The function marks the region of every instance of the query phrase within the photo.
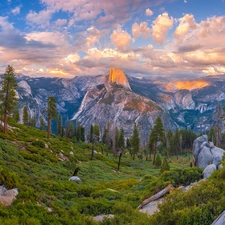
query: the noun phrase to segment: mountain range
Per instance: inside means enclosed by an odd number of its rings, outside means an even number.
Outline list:
[[[176,79],[170,80],[164,77],[152,78],[137,78],[125,75],[123,71],[112,67],[109,72],[105,74],[96,76],[81,76],[70,79],[60,78],[34,78],[17,74],[16,77],[18,83],[17,94],[19,99],[18,108],[22,119],[22,111],[24,106],[27,106],[30,116],[36,115],[38,126],[43,112],[47,107],[47,100],[48,96],[54,96],[57,101],[57,109],[61,114],[64,122],[69,120],[78,121],[88,130],[91,124],[99,124],[102,132],[108,121],[112,126],[123,127],[125,132],[125,136],[129,137],[132,133],[134,121],[136,123],[141,137],[143,141],[147,140],[150,130],[154,124],[155,119],[159,116],[161,117],[165,128],[174,130],[176,127],[193,129],[196,132],[204,131],[210,128],[215,122],[216,111],[220,101],[221,105],[225,102],[225,76],[212,76],[191,80],[180,81]]]

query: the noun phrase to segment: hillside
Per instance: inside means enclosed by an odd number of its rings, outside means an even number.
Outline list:
[[[105,151],[104,146],[98,144],[95,149],[98,153],[95,156],[94,160],[90,161],[91,145],[86,143],[74,143],[71,139],[59,138],[52,135],[50,139],[46,139],[46,133],[37,129],[17,124],[10,124],[15,128],[6,135],[0,132],[0,185],[4,184],[7,189],[18,187],[19,193],[11,206],[7,207],[0,205],[0,224],[98,224],[91,219],[96,215],[113,213],[115,215],[114,219],[103,222],[103,224],[155,224],[155,219],[160,220],[167,214],[157,213],[153,218],[139,212],[136,208],[143,200],[167,186],[170,182],[176,187],[182,185],[186,185],[201,178],[201,170],[197,168],[184,168],[189,166],[189,156],[183,157],[178,161],[173,158],[169,158],[170,166],[174,169],[159,176],[159,169],[154,168],[151,161],[132,161],[129,155],[125,154],[122,158],[121,169],[119,173],[117,170],[117,164],[118,158]],[[78,165],[81,170],[78,175],[83,182],[79,184],[67,180]],[[217,209],[209,220],[211,221],[218,216],[222,209]],[[216,192],[215,194],[211,193],[207,198],[213,197],[217,194],[221,194]],[[172,224],[167,222],[156,224]],[[71,151],[75,154],[70,156]],[[179,193],[180,199],[183,194]],[[176,195],[172,192],[171,196]]]

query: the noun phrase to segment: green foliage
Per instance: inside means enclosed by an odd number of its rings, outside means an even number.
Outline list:
[[[160,173],[161,174],[165,171],[171,170],[170,169],[170,167],[168,162],[166,158],[165,157],[161,166]]]
[[[32,142],[32,145],[37,146],[35,147],[45,148],[45,142],[42,140],[36,140]]]
[[[54,96],[49,96],[48,99],[47,117],[48,119],[47,134],[48,139],[50,136],[51,124],[51,120],[56,118],[56,98],[55,100]]]
[[[12,189],[10,188],[18,187],[18,184],[19,186],[21,180],[20,179],[18,175],[11,170],[3,167],[2,169],[0,166],[0,185],[4,185],[7,189]]]
[[[161,158],[159,154],[158,153],[156,157],[155,166],[156,168],[160,168],[162,163]]]
[[[23,115],[22,116],[23,124],[28,125],[29,118],[28,111],[26,106],[24,106],[23,109]]]
[[[139,133],[137,128],[136,123],[134,123],[133,132],[131,138],[131,143],[133,150],[132,155],[133,153],[133,159],[134,159],[136,154],[139,152],[140,146],[140,142]]]

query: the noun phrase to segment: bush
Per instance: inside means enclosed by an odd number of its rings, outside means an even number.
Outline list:
[[[40,140],[36,140],[32,142],[32,145],[40,148],[45,148],[45,144],[44,141]]]
[[[160,167],[162,163],[161,158],[159,154],[158,153],[156,157],[155,166],[156,168],[160,168]]]
[[[170,167],[166,158],[165,157],[161,166],[160,174],[161,174],[165,171],[171,170],[170,169]]]

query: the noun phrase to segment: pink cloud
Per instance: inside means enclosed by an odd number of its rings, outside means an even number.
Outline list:
[[[150,37],[150,33],[151,29],[148,27],[148,23],[146,22],[141,22],[138,26],[138,23],[134,23],[132,26],[132,33],[135,39],[138,37],[150,38],[148,37]]]
[[[160,15],[156,18],[157,19],[153,21],[152,32],[153,39],[155,43],[158,43],[162,45],[165,41],[165,38],[169,30],[173,25],[173,21],[174,21],[172,17],[169,17],[168,13],[164,13]]]
[[[110,37],[112,42],[116,47],[117,48],[123,51],[125,51],[129,49],[130,47],[131,41],[132,39],[129,33],[125,31],[120,28],[116,28],[118,29],[114,30]]]

